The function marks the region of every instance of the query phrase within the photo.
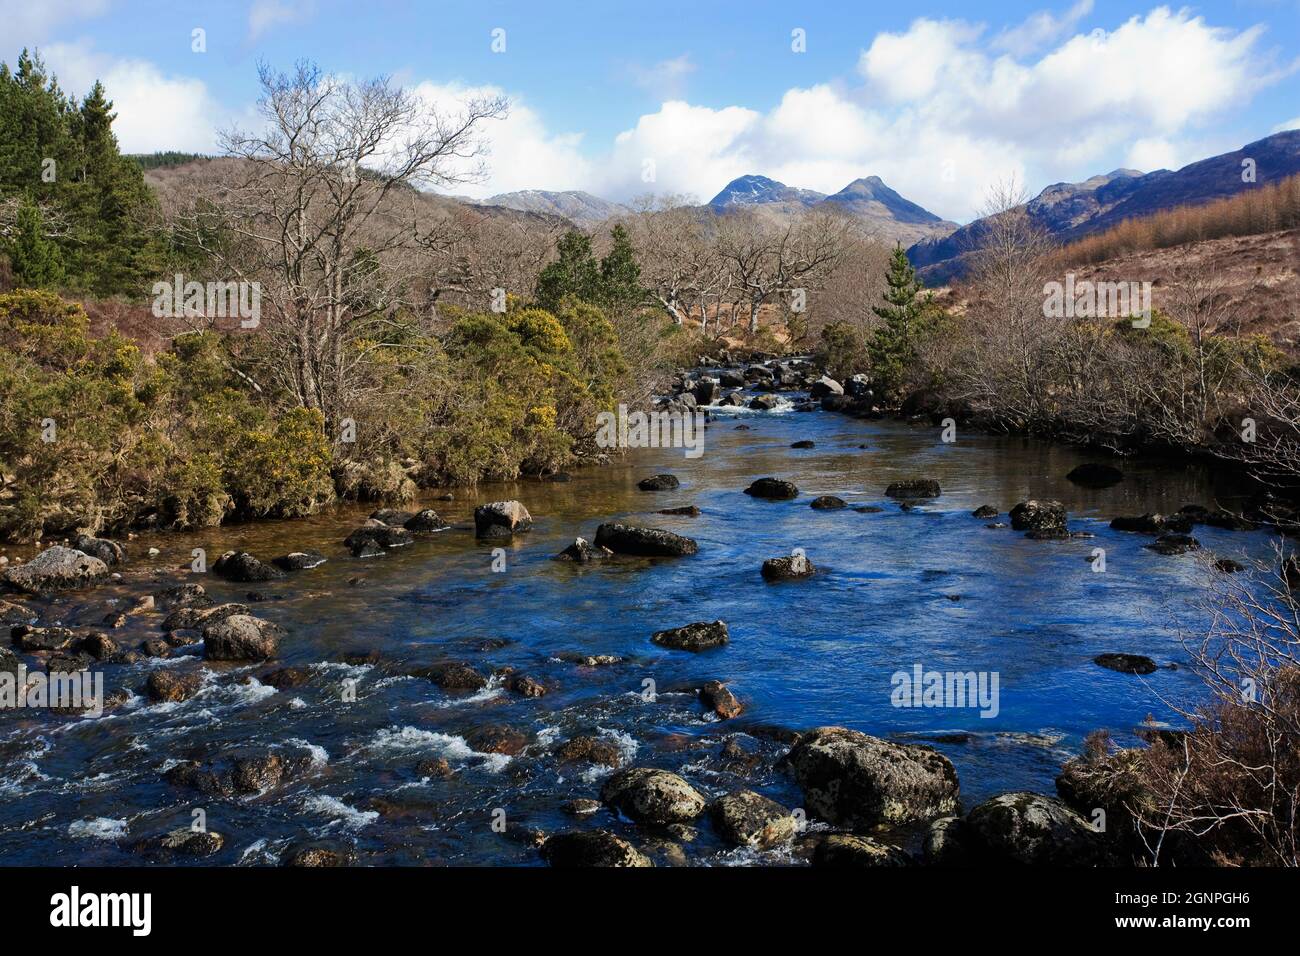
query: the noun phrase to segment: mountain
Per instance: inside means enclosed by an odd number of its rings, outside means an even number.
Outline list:
[[[479,204],[497,206],[521,211],[562,217],[580,226],[590,226],[630,212],[628,207],[606,200],[583,191],[522,190],[490,197]]]
[[[792,187],[760,175],[745,175],[729,182],[707,205],[719,213],[738,206],[748,206],[762,204],[789,204],[793,206],[809,207],[826,198],[824,193]]]
[[[1074,184],[1060,183],[1048,187],[1024,206],[1030,218],[1063,244],[1112,227],[1125,221],[1183,205],[1196,205],[1237,194],[1256,184],[1243,180],[1244,161],[1252,160],[1257,184],[1276,182],[1300,172],[1300,129],[1277,133],[1231,152],[1201,160],[1174,171],[1164,169],[1144,174],[1134,170],[1121,169]],[[982,218],[962,227],[946,237],[921,240],[908,249],[909,258],[929,282],[942,282],[961,274],[967,254],[976,247],[989,226]]]
[[[942,237],[958,228],[957,224],[945,221],[890,189],[878,176],[857,179],[835,194],[828,196],[817,191],[792,187],[760,175],[747,175],[731,181],[708,204],[708,208],[721,215],[741,208],[758,212],[768,219],[784,220],[810,209],[835,209],[865,224],[874,232],[890,242],[912,243],[922,239]]]

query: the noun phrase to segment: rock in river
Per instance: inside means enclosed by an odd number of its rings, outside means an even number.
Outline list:
[[[605,547],[592,545],[585,538],[578,536],[573,543],[554,556],[558,560],[585,563],[602,560],[612,556],[613,552]]]
[[[604,830],[576,831],[557,834],[546,840],[540,851],[544,860],[553,867],[653,867],[653,862],[626,841]]]
[[[283,629],[273,623],[245,614],[237,614],[208,625],[203,630],[205,659],[219,661],[259,661],[274,658],[278,651],[278,642]]]
[[[1200,545],[1198,540],[1190,535],[1178,533],[1168,533],[1160,535],[1154,542],[1143,546],[1162,555],[1179,555],[1199,549]]]
[[[798,579],[813,575],[816,569],[810,560],[803,554],[795,554],[788,556],[765,560],[761,568],[762,577],[766,580],[771,581]]]
[[[816,498],[810,503],[810,507],[816,510],[837,510],[845,508],[847,505],[845,501],[837,496],[829,495],[823,495]]]
[[[1117,672],[1142,675],[1153,673],[1159,668],[1151,658],[1141,655],[1122,653],[1105,653],[1094,658],[1094,663]]]
[[[1042,501],[1031,499],[1017,504],[1009,514],[1011,527],[1016,530],[1034,533],[1064,533],[1066,529],[1067,514],[1064,506],[1060,501],[1048,500]]]
[[[310,550],[306,551],[294,551],[282,556],[272,559],[272,563],[277,567],[286,571],[298,571],[312,569],[326,562],[326,557],[318,551]]]
[[[710,807],[710,818],[716,831],[725,840],[733,845],[766,848],[788,842],[796,833],[796,821],[790,811],[771,799],[749,790],[742,790],[717,798]]]
[[[615,553],[640,556],[682,556],[695,554],[699,547],[694,540],[665,530],[615,523],[604,523],[599,526],[595,538],[595,546],[607,548]]]
[[[686,625],[682,627],[657,632],[651,637],[652,642],[662,647],[697,652],[716,648],[726,645],[729,641],[729,633],[726,623],[720,620],[711,622],[699,622]]]
[[[847,868],[903,867],[911,864],[911,858],[902,850],[869,837],[846,834],[830,834],[817,841],[811,864],[816,867]]]
[[[1100,463],[1085,463],[1076,467],[1067,474],[1067,479],[1074,483],[1088,488],[1099,489],[1109,487],[1123,481],[1124,475],[1121,470],[1111,465]]]
[[[1014,792],[997,796],[975,807],[967,816],[965,830],[980,856],[991,862],[1044,866],[1095,866],[1106,862],[1106,854],[1100,833],[1087,824],[1084,819],[1057,799],[1029,792]]]
[[[690,822],[703,812],[706,802],[704,797],[682,777],[664,770],[641,767],[635,767],[617,772],[607,780],[601,791],[601,800],[635,822],[662,825]]]
[[[954,812],[957,808],[959,788],[956,772],[948,758],[927,746],[898,744],[841,727],[823,727],[806,734],[794,746],[784,760],[805,793],[806,806],[812,813],[835,824],[855,829],[870,828],[882,823],[907,824]]]
[[[714,680],[704,683],[699,692],[700,699],[704,706],[722,719],[729,719],[740,715],[744,709],[743,705],[735,695],[721,681]]]
[[[144,694],[150,700],[156,702],[180,702],[192,697],[201,687],[201,676],[195,673],[185,674],[177,674],[171,667],[152,671],[144,684]]]
[[[422,509],[403,523],[404,529],[414,533],[431,533],[446,530],[450,527],[449,523],[442,519],[434,509]]]
[[[909,499],[925,499],[936,498],[941,495],[941,488],[939,482],[933,479],[914,479],[910,480],[894,482],[888,485],[885,493],[887,497]]]
[[[745,493],[753,497],[776,500],[789,500],[797,497],[799,493],[796,485],[792,482],[771,477],[766,477],[754,481],[745,489]]]
[[[84,553],[100,559],[107,565],[119,564],[126,561],[126,551],[119,543],[105,538],[98,538],[84,534],[79,534],[74,541],[74,548]]]
[[[515,534],[530,531],[533,522],[531,516],[522,503],[516,500],[508,500],[489,503],[476,507],[474,515],[476,537],[481,539],[508,538]]]
[[[261,582],[285,578],[285,573],[273,566],[265,563],[249,553],[240,551],[228,551],[221,555],[212,567],[213,573],[229,580],[239,582]]]
[[[680,481],[676,476],[669,474],[659,474],[640,480],[637,486],[640,491],[656,491],[673,490],[680,487]]]
[[[108,576],[108,567],[102,560],[71,548],[56,546],[44,551],[30,562],[6,569],[0,579],[17,590],[32,594],[40,594],[83,587],[97,583]]]

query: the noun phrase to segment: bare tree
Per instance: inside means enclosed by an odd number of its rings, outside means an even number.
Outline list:
[[[399,309],[418,305],[414,281],[433,259],[449,252],[446,231],[421,229],[420,188],[453,184],[475,176],[481,146],[476,134],[481,121],[503,114],[505,103],[498,99],[469,100],[455,115],[441,113],[384,77],[351,83],[302,61],[288,75],[260,66],[262,129],[250,133],[234,128],[222,136],[225,153],[240,160],[227,180],[188,217],[188,237],[232,278],[260,283],[264,325],[273,342],[271,372],[304,408],[320,409],[331,426],[343,415],[351,381],[371,351],[387,347],[382,329]]]

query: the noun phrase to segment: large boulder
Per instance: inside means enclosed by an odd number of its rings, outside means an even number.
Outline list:
[[[776,500],[789,500],[797,497],[799,493],[796,485],[792,482],[772,477],[766,477],[754,481],[744,490],[746,494],[753,497]]]
[[[927,499],[936,498],[941,495],[941,488],[939,482],[933,479],[912,479],[890,483],[887,487],[885,493],[887,497],[907,499]]]
[[[847,507],[847,503],[842,499],[837,496],[829,495],[823,495],[816,498],[810,503],[810,507],[816,510],[839,510]]]
[[[683,556],[697,554],[698,546],[694,540],[665,530],[615,523],[604,523],[598,527],[594,542],[597,547],[609,548],[613,553],[641,556]]]
[[[653,867],[653,862],[626,841],[605,830],[577,831],[556,834],[545,841],[540,851],[544,860],[552,867]]]
[[[238,551],[228,551],[221,555],[212,567],[213,573],[220,577],[237,582],[262,582],[285,578],[284,572],[246,552]]]
[[[651,638],[652,642],[662,647],[697,652],[713,649],[726,645],[729,641],[729,632],[725,622],[719,620],[711,622],[698,622],[654,633]]]
[[[179,607],[172,611],[162,622],[161,629],[165,632],[184,630],[201,630],[231,616],[248,614],[250,609],[247,605],[236,603],[227,603],[209,607],[198,604],[192,604]]]
[[[487,503],[476,507],[474,515],[476,537],[481,539],[508,538],[515,534],[529,531],[532,526],[532,517],[522,503],[516,500],[508,500]]]
[[[602,787],[601,798],[604,803],[635,822],[666,826],[671,824],[691,822],[702,813],[706,804],[705,798],[682,777],[664,770],[641,767],[633,767],[614,773]]]
[[[75,539],[73,545],[75,549],[99,559],[107,565],[122,564],[126,559],[126,552],[122,545],[109,539],[103,538],[98,538],[85,534],[80,534]]]
[[[1011,509],[1009,516],[1012,529],[1042,534],[1061,534],[1066,532],[1067,512],[1062,502],[1052,500],[1042,501],[1031,499],[1019,503]]]
[[[784,761],[804,791],[807,809],[827,821],[854,829],[866,829],[881,824],[907,824],[954,812],[958,808],[958,777],[949,759],[927,746],[898,744],[841,727],[822,727],[804,735],[793,747]]]
[[[1102,835],[1060,800],[1035,793],[1021,791],[1004,794],[988,800],[971,810],[966,819],[965,831],[974,847],[984,860],[999,863],[1046,866],[1093,866],[1107,863],[1107,856]]]
[[[13,588],[31,594],[41,594],[84,587],[98,583],[108,576],[108,566],[100,559],[71,548],[56,546],[47,549],[30,561],[4,571],[0,579]]]
[[[205,659],[217,661],[258,661],[271,659],[277,655],[279,638],[283,633],[283,629],[273,623],[245,614],[235,614],[208,625],[203,630]]]
[[[838,382],[828,376],[824,375],[816,381],[812,383],[809,389],[809,396],[813,399],[821,399],[829,395],[844,395],[844,389]]]
[[[765,848],[787,842],[793,838],[797,828],[795,819],[789,810],[769,798],[749,790],[741,790],[718,798],[710,806],[710,818],[716,831],[725,840],[733,845]]]

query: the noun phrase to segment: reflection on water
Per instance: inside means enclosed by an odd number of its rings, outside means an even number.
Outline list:
[[[676,769],[711,795],[746,785],[796,807],[801,795],[771,761],[783,750],[783,730],[836,723],[871,733],[932,740],[957,765],[967,806],[998,791],[1023,788],[1052,792],[1054,774],[1092,728],[1110,727],[1122,741],[1147,716],[1176,721],[1169,704],[1195,700],[1199,685],[1186,667],[1140,678],[1098,668],[1091,659],[1108,650],[1144,654],[1161,663],[1187,663],[1175,626],[1195,626],[1205,567],[1193,557],[1163,557],[1141,547],[1151,539],[1109,530],[1110,517],[1212,503],[1225,493],[1202,468],[1130,463],[1124,483],[1101,492],[1075,487],[1062,477],[1086,455],[1026,440],[968,435],[943,445],[938,430],[812,412],[720,417],[709,428],[702,458],[667,450],[636,452],[614,467],[577,472],[570,481],[526,481],[457,491],[455,501],[429,501],[454,527],[378,559],[352,559],[340,542],[371,509],[351,506],[313,519],[139,538],[127,581],[60,599],[44,616],[76,625],[96,625],[112,607],[186,578],[191,549],[245,549],[267,559],[294,549],[318,548],[330,562],[284,581],[244,586],[203,577],[216,600],[264,598],[253,611],[286,627],[281,663],[311,668],[306,684],[277,691],[255,680],[269,666],[202,668],[194,647],[169,660],[105,668],[108,687],[138,688],[151,666],[203,670],[208,676],[200,696],[181,704],[148,705],[141,699],[97,721],[30,713],[0,715],[0,861],[10,864],[133,863],[129,840],[188,825],[196,807],[228,841],[213,863],[273,863],[293,841],[323,837],[352,848],[361,863],[539,863],[528,833],[589,825],[636,833],[605,813],[578,823],[560,809],[571,799],[597,797],[605,768],[556,762],[554,746],[580,733],[613,743],[624,760]],[[162,772],[180,759],[209,759],[236,747],[304,756],[305,771],[264,795],[207,797],[162,781]],[[551,560],[556,551],[611,517],[625,517],[689,535],[701,544],[695,557],[576,566]],[[920,664],[927,669],[997,672],[1002,696],[997,717],[983,720],[975,709],[901,709],[890,706],[891,674]],[[1027,496],[1059,498],[1091,539],[1034,542],[969,515],[986,502],[1003,512]],[[447,692],[403,670],[443,658],[467,661],[484,673],[509,665],[547,684],[547,696],[529,700],[493,683],[473,694]],[[474,504],[516,496],[533,512],[535,529],[506,545],[506,570],[492,572],[492,545],[474,542]],[[699,655],[657,648],[648,638],[655,630],[719,617],[730,624],[730,646]],[[711,678],[724,679],[747,706],[745,715],[725,723],[706,716],[691,689]],[[1237,558],[1268,553],[1268,535],[1196,528],[1207,550]],[[908,513],[882,495],[890,481],[923,476],[940,480],[943,497]],[[761,562],[803,547],[820,572],[810,580],[768,584],[758,575]],[[757,501],[741,489],[766,474],[796,481],[802,494],[793,502]],[[696,863],[757,860],[723,848],[705,825],[686,853]],[[126,644],[157,636],[160,615],[145,615],[113,635]],[[524,750],[497,754],[482,729],[491,725],[522,734]],[[636,480],[664,470],[678,475],[683,486],[671,492],[640,493]],[[807,502],[822,493],[883,511],[813,511]],[[561,659],[569,653],[618,656],[623,663],[590,668]],[[453,775],[428,777],[421,761],[445,757]],[[658,515],[657,510],[691,504],[703,510],[699,517]],[[1107,550],[1107,572],[1093,573],[1088,557],[1097,546]],[[341,663],[355,652],[377,652],[376,664]],[[493,832],[493,812],[505,810],[506,834]],[[348,678],[356,680],[356,701],[342,699]]]

